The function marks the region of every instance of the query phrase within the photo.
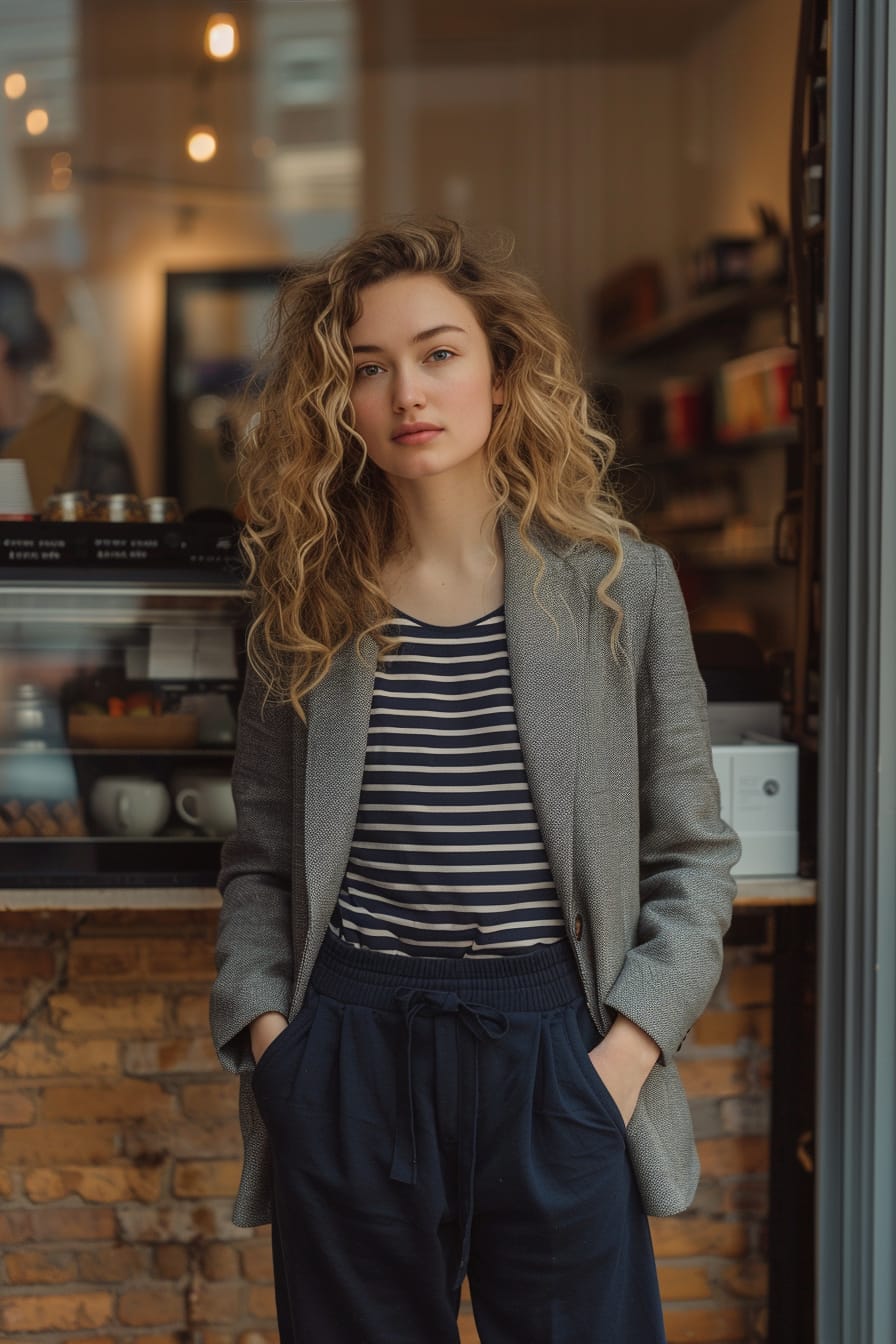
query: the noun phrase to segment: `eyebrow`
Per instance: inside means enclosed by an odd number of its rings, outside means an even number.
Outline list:
[[[445,332],[458,332],[466,335],[465,329],[453,325],[443,324],[428,329],[419,333],[412,338],[412,344],[418,344],[426,341]],[[357,345],[352,347],[352,352],[356,354],[363,353],[384,353],[383,348],[376,345]]]

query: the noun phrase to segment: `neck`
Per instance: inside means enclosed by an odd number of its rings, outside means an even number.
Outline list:
[[[495,501],[482,478],[477,475],[458,481],[443,477],[397,482],[396,487],[401,498],[408,525],[409,545],[401,556],[394,557],[393,562],[403,568],[463,578],[477,576],[492,567],[495,557],[502,558],[502,540],[499,525],[489,526],[489,514]]]

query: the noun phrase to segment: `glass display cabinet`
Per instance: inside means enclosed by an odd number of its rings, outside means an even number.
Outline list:
[[[12,564],[0,566],[0,887],[54,886],[210,886],[216,879],[221,841],[235,824],[230,783],[237,708],[244,666],[245,598],[236,572],[124,571],[119,574],[89,567],[78,573]]]

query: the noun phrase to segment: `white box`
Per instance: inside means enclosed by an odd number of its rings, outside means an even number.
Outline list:
[[[738,833],[743,849],[741,858],[732,871],[735,877],[795,876],[798,871],[799,854],[798,835],[798,748],[796,744],[772,740],[757,740],[758,736],[737,744],[712,746],[713,762],[720,788],[722,817]]]

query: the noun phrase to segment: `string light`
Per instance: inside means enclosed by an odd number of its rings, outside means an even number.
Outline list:
[[[23,96],[27,88],[27,81],[25,76],[20,72],[12,72],[5,77],[4,84],[4,93],[10,99],[14,100]]]
[[[221,61],[229,60],[236,55],[239,48],[239,34],[234,17],[228,13],[215,13],[207,21],[204,37],[204,52],[211,59]]]
[[[210,161],[215,155],[217,151],[217,140],[214,130],[209,126],[195,126],[189,133],[186,144],[187,153],[191,160],[198,163],[204,163]]]

